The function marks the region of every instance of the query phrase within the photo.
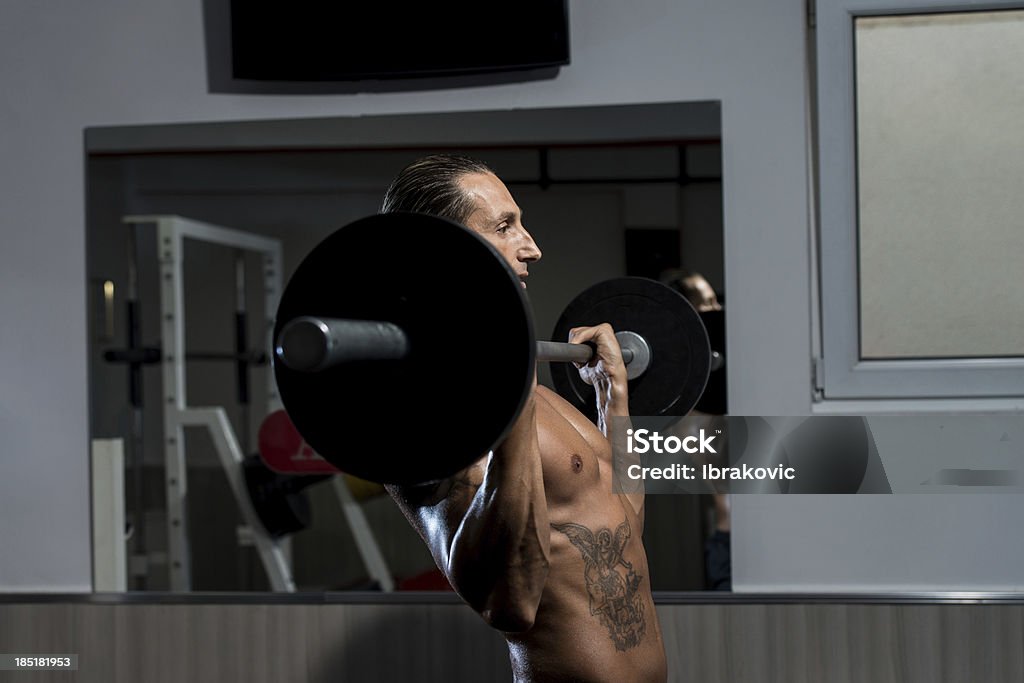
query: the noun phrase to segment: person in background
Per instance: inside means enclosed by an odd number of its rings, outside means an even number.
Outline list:
[[[716,492],[712,496],[714,513],[713,526],[705,543],[705,567],[706,587],[712,590],[731,590],[731,527],[729,494]],[[699,273],[676,269],[662,273],[661,281],[681,292],[699,313],[721,312],[723,308],[714,289],[705,277]],[[716,401],[700,401],[697,408],[690,413],[690,417],[707,417],[709,425],[704,428],[710,430],[713,422],[725,414],[724,386],[720,386],[720,391],[710,392],[706,390],[705,394],[716,393]],[[715,373],[724,373],[723,369],[713,369],[709,384],[715,382],[724,385],[724,374],[715,378]],[[716,349],[713,344],[712,350],[722,353],[725,349]],[[706,413],[698,408],[705,408]]]

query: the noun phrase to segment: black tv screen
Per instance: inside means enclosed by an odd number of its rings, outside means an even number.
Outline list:
[[[443,2],[390,2],[386,0],[355,2],[340,0],[231,0],[232,73],[235,79],[278,81],[342,81],[470,74],[560,66],[569,63],[568,16],[567,0],[502,1],[493,3]]]

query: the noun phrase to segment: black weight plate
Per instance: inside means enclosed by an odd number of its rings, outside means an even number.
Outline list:
[[[535,354],[533,326],[520,281],[497,251],[473,232],[445,219],[413,214],[385,214],[356,221],[327,237],[300,264],[281,296],[274,332],[275,346],[283,324],[300,315],[389,321],[403,328],[409,338],[410,354],[406,359],[348,363],[315,373],[296,372],[276,361],[273,368],[282,402],[300,434],[315,451],[341,470],[369,481],[410,484],[449,477],[486,454],[505,434],[520,411],[531,386]]]
[[[616,332],[633,331],[646,338],[651,351],[651,364],[643,375],[629,381],[630,413],[638,416],[685,415],[693,408],[703,392],[710,369],[710,350],[707,334],[698,314],[682,294],[653,280],[635,277],[625,277],[606,281],[588,288],[569,304],[556,324],[552,337],[556,341],[567,341],[571,328],[609,323]],[[596,403],[594,389],[582,380],[576,367],[570,363],[554,363],[551,370],[556,391],[592,420],[596,422]]]

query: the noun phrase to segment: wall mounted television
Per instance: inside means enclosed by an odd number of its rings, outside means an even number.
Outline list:
[[[288,3],[268,0],[230,0],[232,76],[237,79],[269,81],[349,81],[459,75],[558,67],[569,63],[568,0],[535,0],[489,3],[322,0],[294,0]]]

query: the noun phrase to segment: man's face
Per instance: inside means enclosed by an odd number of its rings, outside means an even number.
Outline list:
[[[698,312],[705,312],[722,310],[722,307],[718,301],[714,290],[708,281],[702,275],[692,275],[684,278],[683,283],[687,293],[687,297]]]
[[[474,208],[466,221],[466,226],[482,236],[499,251],[519,277],[524,288],[528,270],[528,264],[540,260],[542,253],[522,223],[522,213],[502,181],[490,173],[471,173],[460,178],[459,185],[473,203]]]

